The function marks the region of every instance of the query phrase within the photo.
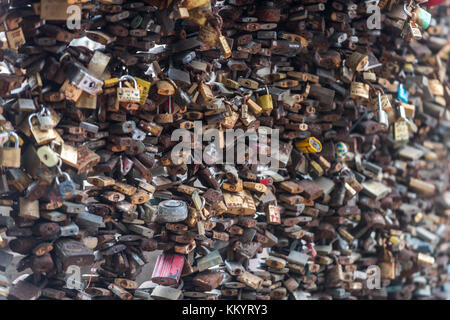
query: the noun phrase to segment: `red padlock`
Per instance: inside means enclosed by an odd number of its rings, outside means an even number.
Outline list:
[[[267,179],[262,179],[258,182],[265,185],[266,185],[266,186],[274,184],[273,183],[273,179],[271,178],[265,178]]]
[[[152,276],[152,282],[162,285],[170,286],[176,284],[180,279],[180,278],[184,264],[184,258],[182,255],[168,254],[163,254],[158,257],[155,266]]]
[[[443,0],[430,0],[425,3],[420,4],[424,6],[431,7],[436,6],[441,4],[445,1]]]

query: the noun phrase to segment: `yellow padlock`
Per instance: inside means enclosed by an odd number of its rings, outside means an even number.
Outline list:
[[[269,111],[273,109],[273,102],[271,94],[269,92],[267,86],[266,89],[266,94],[258,96],[256,99],[256,103],[264,110],[262,111]]]
[[[137,82],[140,93],[140,100],[139,104],[144,104],[148,96],[149,91],[151,86],[151,83],[142,79],[135,77],[135,78]]]
[[[188,9],[189,14],[189,18],[188,19],[192,22],[199,25],[205,25],[207,18],[211,12],[211,4],[208,2],[203,5],[201,5],[192,9]]]
[[[304,153],[315,153],[320,152],[322,151],[322,147],[321,143],[318,139],[314,137],[311,137],[304,140],[295,143],[296,146],[298,150]]]
[[[226,39],[223,35],[220,35],[218,40],[219,46],[225,58],[227,58],[231,57],[232,52]]]
[[[104,82],[104,87],[107,88],[116,86],[119,82],[119,78],[115,77],[117,78],[105,79]]]

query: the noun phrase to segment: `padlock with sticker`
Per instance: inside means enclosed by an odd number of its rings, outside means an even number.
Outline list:
[[[136,79],[134,77],[127,75],[125,75],[120,78],[119,79],[119,88],[117,88],[117,98],[119,102],[135,103],[139,103],[140,101],[140,91],[139,91]],[[123,81],[126,81],[124,80],[129,80],[133,82],[134,86],[133,88],[123,87],[122,86]]]

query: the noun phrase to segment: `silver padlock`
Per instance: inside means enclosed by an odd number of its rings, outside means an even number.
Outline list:
[[[166,286],[160,285],[158,285],[153,291],[151,295],[152,298],[156,300],[179,300],[182,295],[182,291],[178,289]]]
[[[290,263],[296,264],[304,266],[306,265],[308,261],[310,256],[306,254],[300,252],[295,249],[298,247],[302,248],[302,243],[296,240],[291,245],[289,254],[286,260]]]
[[[73,223],[69,224],[70,225],[60,227],[60,236],[65,237],[78,235],[79,233],[79,228],[77,224]]]
[[[382,93],[378,92],[378,119],[379,123],[383,125],[387,129],[389,126],[389,122],[387,113],[382,108],[381,94]]]
[[[45,131],[52,129],[54,126],[55,125],[51,117],[51,113],[50,112],[47,108],[43,107],[40,113],[37,114],[37,117],[39,125],[39,129]]]
[[[75,64],[70,65],[67,69],[66,75],[71,82],[80,89],[86,92],[91,95],[98,95],[102,91],[103,81],[100,80],[93,76],[84,68],[79,64]]]
[[[158,213],[156,221],[162,223],[173,223],[182,221],[186,219],[188,215],[187,205],[184,201],[176,200],[166,200],[159,203],[158,208]]]
[[[82,228],[91,229],[95,229],[101,227],[103,224],[103,217],[87,212],[82,212],[77,215],[76,219],[76,223],[82,227]]]
[[[147,133],[137,128],[132,131],[132,139],[138,141],[143,141],[146,137]]]
[[[65,180],[61,183],[58,176],[55,177],[56,186],[59,193],[62,198],[65,199],[74,194],[76,189],[75,185],[72,180],[71,181],[70,175],[65,172],[62,172],[61,175],[65,177]]]
[[[198,271],[200,272],[212,267],[222,264],[223,262],[222,258],[218,250],[209,253],[205,256],[199,259],[197,263]]]

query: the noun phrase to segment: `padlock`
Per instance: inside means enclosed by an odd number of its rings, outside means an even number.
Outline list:
[[[402,36],[408,41],[416,40],[415,41],[422,39],[422,34],[418,26],[415,22],[411,21],[407,22],[405,22],[405,24],[402,30]]]
[[[40,113],[37,114],[37,118],[39,125],[39,129],[44,131],[52,129],[54,126],[53,120],[51,116],[50,112],[47,108],[43,107]]]
[[[158,258],[154,267],[152,277],[152,281],[157,284],[169,286],[177,284],[180,279],[184,263],[184,257],[180,255],[166,254],[161,254]]]
[[[401,119],[395,122],[394,121],[393,131],[393,135],[395,140],[398,141],[408,141],[409,139],[409,128],[406,121]]]
[[[131,76],[127,75],[125,75],[119,78],[119,88],[117,88],[117,100],[120,102],[135,103],[139,103],[140,101],[140,91],[139,91],[136,79]],[[122,87],[122,82],[126,80],[131,80],[134,84],[134,88],[126,88]]]
[[[91,74],[83,67],[77,63],[71,63],[66,69],[65,73],[67,77],[71,82],[73,84],[87,93],[93,96],[95,96],[101,92],[103,84],[103,82]]]
[[[77,168],[78,158],[78,150],[74,147],[70,145],[65,143],[61,143],[57,141],[53,140],[50,144],[53,151],[57,148],[54,146],[59,146],[59,157],[62,161],[64,163],[75,168]]]
[[[378,122],[383,125],[386,129],[389,127],[389,121],[387,113],[383,107],[382,96],[380,92],[379,91],[377,95],[378,99]]]
[[[71,179],[69,174],[65,172],[61,173],[63,174],[61,175],[65,177],[65,180],[61,182],[60,181],[58,176],[55,177],[56,186],[59,194],[60,195],[62,199],[66,199],[69,197],[74,195],[76,190],[75,185]]]
[[[302,141],[296,142],[295,145],[298,150],[305,153],[314,153],[321,152],[322,150],[322,145],[320,141],[316,138],[315,137],[311,137]]]
[[[365,83],[353,81],[350,86],[350,98],[359,100],[361,99],[368,100],[369,98],[369,85],[365,84]]]
[[[56,133],[53,129],[48,130],[44,131],[40,129],[37,125],[33,124],[32,120],[35,116],[37,119],[37,114],[36,113],[32,114],[28,117],[28,123],[31,133],[35,139],[37,144],[40,145],[44,145],[57,138]]]
[[[19,47],[20,47],[26,43],[26,42],[22,28],[18,27],[20,28],[18,28],[14,30],[6,31],[6,38],[10,49],[18,51]]]
[[[0,165],[3,167],[20,168],[21,164],[21,150],[19,146],[19,138],[17,134],[13,132],[9,132],[8,135],[14,137],[15,143],[15,144],[14,148],[8,147],[4,147],[0,148]]]
[[[42,146],[37,149],[37,154],[41,162],[45,164],[48,167],[52,167],[56,166],[59,162],[59,158],[56,152],[52,150],[49,146]]]
[[[209,268],[222,264],[223,262],[222,258],[220,254],[216,249],[215,251],[211,252],[208,253],[208,254],[197,261],[197,268],[199,272],[201,272]]]
[[[366,67],[369,58],[368,55],[365,55],[358,52],[353,52],[346,60],[346,65],[351,69],[354,71],[361,71]]]
[[[431,14],[424,9],[419,7],[417,7],[414,11],[416,17],[415,18],[416,22],[420,25],[422,29],[427,30],[430,25],[432,17]]]
[[[179,300],[182,295],[182,291],[178,289],[161,285],[157,285],[153,290],[151,294],[152,299],[157,300]]]
[[[206,24],[200,27],[200,30],[198,34],[198,40],[210,46],[210,47],[214,47],[218,41],[219,39],[220,33],[217,29],[210,25]]]
[[[230,58],[231,56],[231,50],[228,43],[227,39],[222,35],[220,35],[218,39],[218,42],[221,50],[223,54],[224,58]]]
[[[36,220],[40,218],[39,201],[37,200],[30,201],[30,200],[20,197],[19,200],[19,216],[25,219]]]
[[[266,86],[266,93],[262,95],[259,95],[256,99],[256,103],[264,110],[262,111],[268,112],[272,110],[273,110],[273,105],[272,96],[269,92],[268,88]]]
[[[168,222],[172,223],[182,221],[187,218],[188,211],[187,210],[187,206],[185,202],[178,200],[166,200],[161,202],[158,206],[158,210],[157,221],[162,222]]]

